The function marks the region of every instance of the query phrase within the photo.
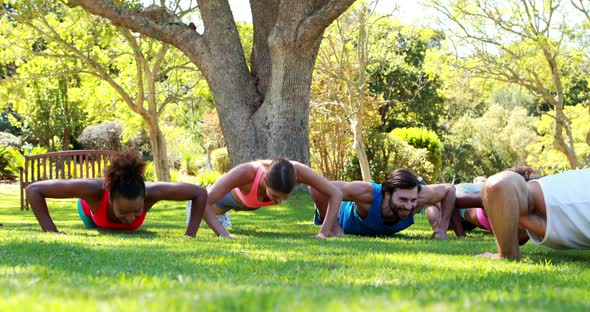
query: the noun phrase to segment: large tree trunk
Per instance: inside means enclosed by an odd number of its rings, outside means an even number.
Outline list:
[[[550,92],[545,92],[544,98],[554,106],[554,129],[553,146],[559,151],[565,154],[572,169],[575,169],[579,167],[579,163],[578,158],[575,152],[574,140],[571,128],[571,122],[564,112],[565,95],[563,89],[563,84],[561,80],[561,76],[555,55],[546,49],[543,49],[544,56],[551,71],[553,83],[555,84],[556,94],[555,98]]]
[[[113,24],[121,26],[171,44],[179,49],[191,59],[202,72],[214,95],[221,128],[226,142],[232,165],[255,159],[282,156],[309,164],[309,151],[308,122],[310,85],[313,68],[324,29],[352,4],[355,0],[308,0],[290,1],[268,0],[251,0],[254,29],[254,44],[252,58],[252,72],[248,68],[235,23],[227,0],[205,1],[197,0],[204,26],[203,34],[197,33],[187,25],[171,24],[135,10],[125,8],[106,0],[69,0],[70,5],[80,5],[92,13],[108,18]]]
[[[268,39],[271,47],[272,69],[272,79],[264,102],[254,115],[254,122],[256,130],[256,139],[266,151],[266,157],[286,157],[309,164],[309,107],[311,78],[320,42],[319,38],[306,45],[289,42],[289,29],[285,32],[277,31]]]
[[[150,137],[150,142],[152,147],[153,161],[158,181],[170,181],[170,174],[169,170],[167,154],[166,141],[164,136],[156,122],[156,124],[148,124],[149,135]]]
[[[573,135],[571,129],[571,123],[568,117],[564,114],[563,109],[563,104],[554,106],[555,111],[554,116],[554,130],[553,145],[556,149],[564,154],[567,158],[571,168],[576,170],[579,166],[578,158],[575,152]],[[566,139],[564,136],[564,130]]]
[[[72,132],[70,127],[65,127],[64,129],[62,141],[62,150],[65,150],[63,151],[69,150],[70,139],[71,133]]]

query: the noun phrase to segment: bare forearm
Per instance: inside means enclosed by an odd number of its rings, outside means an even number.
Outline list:
[[[320,234],[321,234],[327,237],[335,233],[331,233],[335,225],[338,225],[338,214],[341,202],[342,202],[342,198],[337,196],[333,196],[335,197],[329,199],[325,216],[324,221],[320,230]]]
[[[204,218],[208,225],[214,232],[216,235],[224,237],[229,237],[231,236],[227,229],[223,226],[217,217],[215,213],[212,205],[208,204],[206,210],[205,208]]]
[[[461,217],[458,211],[456,209],[452,214],[451,220],[451,224],[454,231],[457,237],[461,237],[465,236],[465,232],[464,227],[461,221]]]
[[[435,230],[434,236],[437,238],[447,238],[446,232],[449,227],[450,220],[453,213],[455,209],[455,202],[456,200],[454,187],[449,185],[445,196],[441,202],[441,212],[440,219]]]
[[[498,249],[498,258],[505,258],[520,259],[520,251],[518,241],[519,217],[527,212],[528,202],[528,192],[526,184],[520,175],[514,173],[505,171],[489,178],[482,192],[483,205],[493,230],[495,236]]]
[[[46,201],[44,197],[38,193],[34,192],[27,192],[27,199],[31,206],[31,208],[43,231],[50,232],[58,232],[58,231],[49,213]]]
[[[207,201],[207,192],[202,189],[196,197],[191,200],[191,209],[190,216],[185,235],[191,237],[195,237],[200,225],[206,207]]]
[[[481,195],[477,193],[468,193],[466,194],[460,194],[456,196],[456,207],[461,208],[482,208],[483,206]]]

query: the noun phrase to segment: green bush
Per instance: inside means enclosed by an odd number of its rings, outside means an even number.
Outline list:
[[[389,151],[388,164],[387,171],[389,172],[395,169],[402,168],[408,169],[418,176],[422,177],[430,183],[436,182],[439,173],[434,169],[434,165],[428,160],[429,151],[424,148],[415,148],[407,142],[390,133],[387,140],[387,147]]]
[[[180,171],[181,170],[174,169],[170,169],[170,182],[178,182],[181,180],[182,174]]]
[[[421,176],[430,182],[436,181],[437,175],[432,164],[427,158],[429,152],[424,148],[416,148],[396,136],[390,134],[388,135],[381,133],[381,135],[373,134],[367,138],[367,142],[374,142],[367,145],[367,157],[368,157],[373,181],[380,182],[384,181],[387,174],[396,169],[402,168],[409,169],[418,176]],[[356,154],[353,154],[347,161],[344,167],[343,180],[347,181],[358,180],[362,180],[360,168]]]
[[[30,156],[33,155],[38,155],[47,153],[49,151],[48,148],[40,146],[33,146],[32,144],[26,143],[27,144],[23,145],[23,154],[26,155]]]
[[[0,179],[5,180],[16,180],[19,174],[19,167],[24,166],[24,159],[22,155],[16,149],[3,146],[0,146]]]
[[[390,136],[394,136],[406,142],[415,148],[420,149],[422,148],[428,150],[427,158],[430,163],[434,166],[432,174],[434,175],[433,178],[440,174],[442,165],[442,155],[443,145],[441,141],[434,131],[426,129],[416,128],[398,128],[391,131]]]
[[[181,169],[186,175],[195,176],[203,169],[207,167],[207,160],[205,156],[198,154],[191,153],[187,153],[183,155],[181,163]]]
[[[227,148],[219,148],[221,149],[216,149],[212,151],[211,156],[211,160],[213,168],[213,170],[223,173],[227,172],[231,169],[231,165],[229,157],[227,150]]]
[[[205,171],[197,176],[197,184],[203,187],[208,187],[212,185],[222,174],[222,173],[217,171],[211,170],[207,170],[209,171]]]
[[[375,129],[371,129],[364,133],[366,152],[373,181],[383,181],[388,172],[390,166],[388,166],[389,151],[387,147],[387,133],[380,132]],[[345,162],[341,179],[347,181],[362,180],[362,177],[358,157],[354,152]]]
[[[153,163],[152,161],[148,162],[147,161],[144,174],[144,178],[146,182],[156,182],[157,180],[157,176],[155,167]]]

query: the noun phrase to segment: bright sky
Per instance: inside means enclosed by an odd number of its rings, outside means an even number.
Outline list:
[[[400,10],[393,15],[397,17],[404,23],[411,23],[418,22],[419,24],[423,24],[427,21],[420,21],[420,16],[424,17],[425,8],[415,1],[393,0],[380,0],[377,7],[377,12],[388,13],[392,13],[396,5],[399,5]],[[249,0],[229,0],[230,5],[231,7],[236,21],[242,21],[251,22],[251,14]]]

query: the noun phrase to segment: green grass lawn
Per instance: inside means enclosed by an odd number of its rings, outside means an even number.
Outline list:
[[[529,243],[523,249],[525,257],[522,262],[496,261],[475,257],[479,253],[496,250],[493,237],[482,231],[473,231],[467,238],[436,241],[429,239],[431,232],[424,215],[418,215],[414,226],[391,238],[348,237],[326,240],[310,238],[320,229],[313,225],[311,199],[305,194],[296,194],[285,204],[252,212],[231,212],[235,240],[220,239],[204,226],[194,239],[183,237],[185,212],[183,202],[163,202],[153,207],[140,231],[127,233],[84,229],[77,215],[74,200],[53,200],[49,202],[51,214],[57,226],[66,235],[42,233],[32,211],[19,211],[18,188],[2,187],[0,193],[0,251],[0,311],[58,311],[63,310],[86,311],[180,310],[187,311],[366,311],[429,310],[446,311],[471,310],[535,310],[588,311],[590,307],[590,253],[586,251],[556,251]]]

